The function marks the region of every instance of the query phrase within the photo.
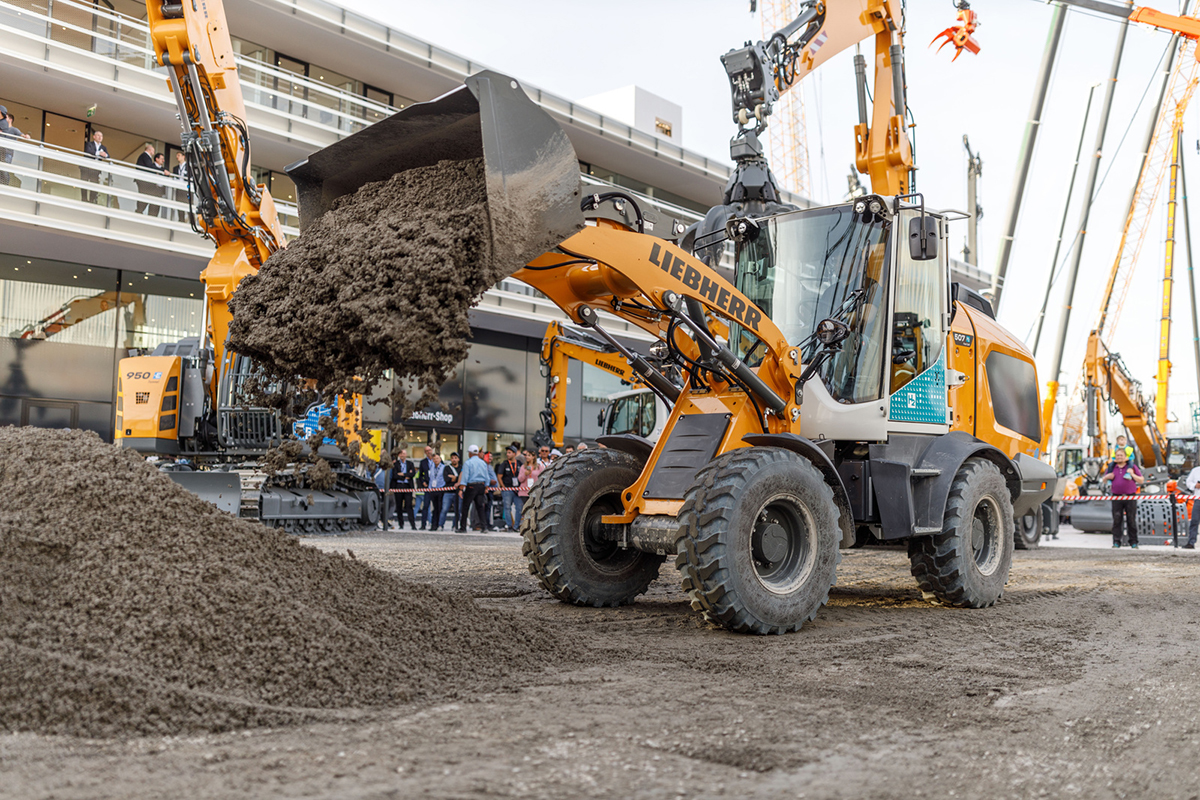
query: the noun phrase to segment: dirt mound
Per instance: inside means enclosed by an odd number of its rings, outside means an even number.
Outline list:
[[[469,597],[401,580],[349,558],[322,553],[276,531],[224,515],[131,454],[104,443],[92,433],[0,427],[0,723],[0,728],[93,736],[223,730],[243,726],[278,725],[337,716],[337,710],[378,708],[411,700],[451,697],[470,689],[490,687],[514,672],[545,667],[573,648],[545,627],[477,606]]]
[[[417,405],[434,401],[438,388],[467,354],[470,331],[468,312],[483,293],[520,265],[499,266],[493,261],[482,159],[412,169],[338,199],[331,210],[307,226],[303,235],[272,256],[257,274],[244,279],[229,303],[233,316],[229,339],[233,349],[258,361],[283,378],[299,375],[316,380],[326,392],[362,389],[359,378],[371,385],[389,368],[402,378],[415,378],[426,394]]]

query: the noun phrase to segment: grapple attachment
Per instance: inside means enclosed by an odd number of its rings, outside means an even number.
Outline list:
[[[434,100],[413,105],[286,168],[297,187],[301,228],[330,209],[338,198],[354,192],[367,183],[386,180],[396,173],[445,161],[484,159],[493,251],[500,263],[512,263],[514,270],[582,229],[578,156],[563,130],[548,114],[531,101],[515,79],[486,70],[468,78],[463,85]]]

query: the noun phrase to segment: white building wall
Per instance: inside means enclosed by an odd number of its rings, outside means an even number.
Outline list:
[[[635,85],[630,85],[582,99],[579,104],[679,146],[683,146],[682,107]]]

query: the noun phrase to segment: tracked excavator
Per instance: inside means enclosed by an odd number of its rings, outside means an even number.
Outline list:
[[[317,452],[334,467],[335,483],[317,490],[307,482],[307,464],[301,461],[267,475],[258,462],[268,449],[281,444],[285,436],[280,412],[260,406],[255,397],[268,388],[258,367],[225,346],[230,318],[228,301],[242,279],[256,272],[269,256],[285,244],[272,197],[265,186],[256,184],[249,175],[250,145],[242,94],[223,6],[219,0],[197,4],[147,0],[148,21],[156,62],[169,70],[168,84],[176,102],[189,180],[189,218],[194,230],[215,242],[216,250],[200,277],[205,287],[201,335],[157,347],[151,354],[120,359],[115,435],[118,445],[149,455],[185,458],[202,469],[170,472],[172,479],[221,507],[294,532],[345,531],[378,523],[380,504],[374,485],[347,468],[345,456],[325,438]],[[338,425],[352,438],[360,426],[361,398],[336,401]],[[297,455],[303,459],[312,449],[305,443]]]
[[[514,276],[544,293],[575,322],[635,362],[598,315],[605,310],[655,336],[685,379],[680,387],[655,368],[634,366],[639,378],[672,409],[662,436],[652,445],[631,436],[603,437],[603,445],[556,460],[533,486],[522,520],[523,549],[531,571],[550,594],[570,603],[601,607],[631,603],[649,587],[670,555],[694,609],[719,627],[758,634],[796,631],[826,603],[842,551],[869,537],[905,546],[920,589],[945,604],[977,609],[999,601],[1011,568],[1013,519],[1040,505],[1053,490],[1054,470],[1039,460],[1039,402],[1034,361],[1026,347],[950,283],[945,216],[929,208],[910,185],[912,161],[905,123],[901,3],[888,0],[804,3],[798,19],[770,40],[726,55],[739,133],[733,138],[738,171],[721,206],[682,244],[659,237],[636,222],[624,226],[594,213],[609,197],[581,192],[576,153],[561,127],[509,76],[483,71],[439,99],[413,106],[288,168],[298,187],[302,227],[365,183],[445,159],[484,159],[493,250],[510,254]],[[846,203],[804,210],[782,208],[764,159],[753,148],[773,95],[838,51],[873,36],[875,43],[874,113],[867,121],[865,63],[860,72],[859,168],[870,176],[873,193]],[[735,277],[727,281],[708,261],[728,241],[734,249]],[[727,338],[716,334],[712,319],[727,326]]]

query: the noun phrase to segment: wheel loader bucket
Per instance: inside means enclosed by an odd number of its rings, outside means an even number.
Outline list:
[[[301,229],[331,208],[338,198],[354,192],[367,183],[386,180],[396,173],[445,161],[484,159],[493,252],[499,264],[512,264],[513,271],[583,228],[580,206],[581,188],[577,155],[563,130],[548,114],[532,102],[515,79],[488,70],[469,77],[462,86],[434,100],[410,106],[286,168],[297,187]]]

